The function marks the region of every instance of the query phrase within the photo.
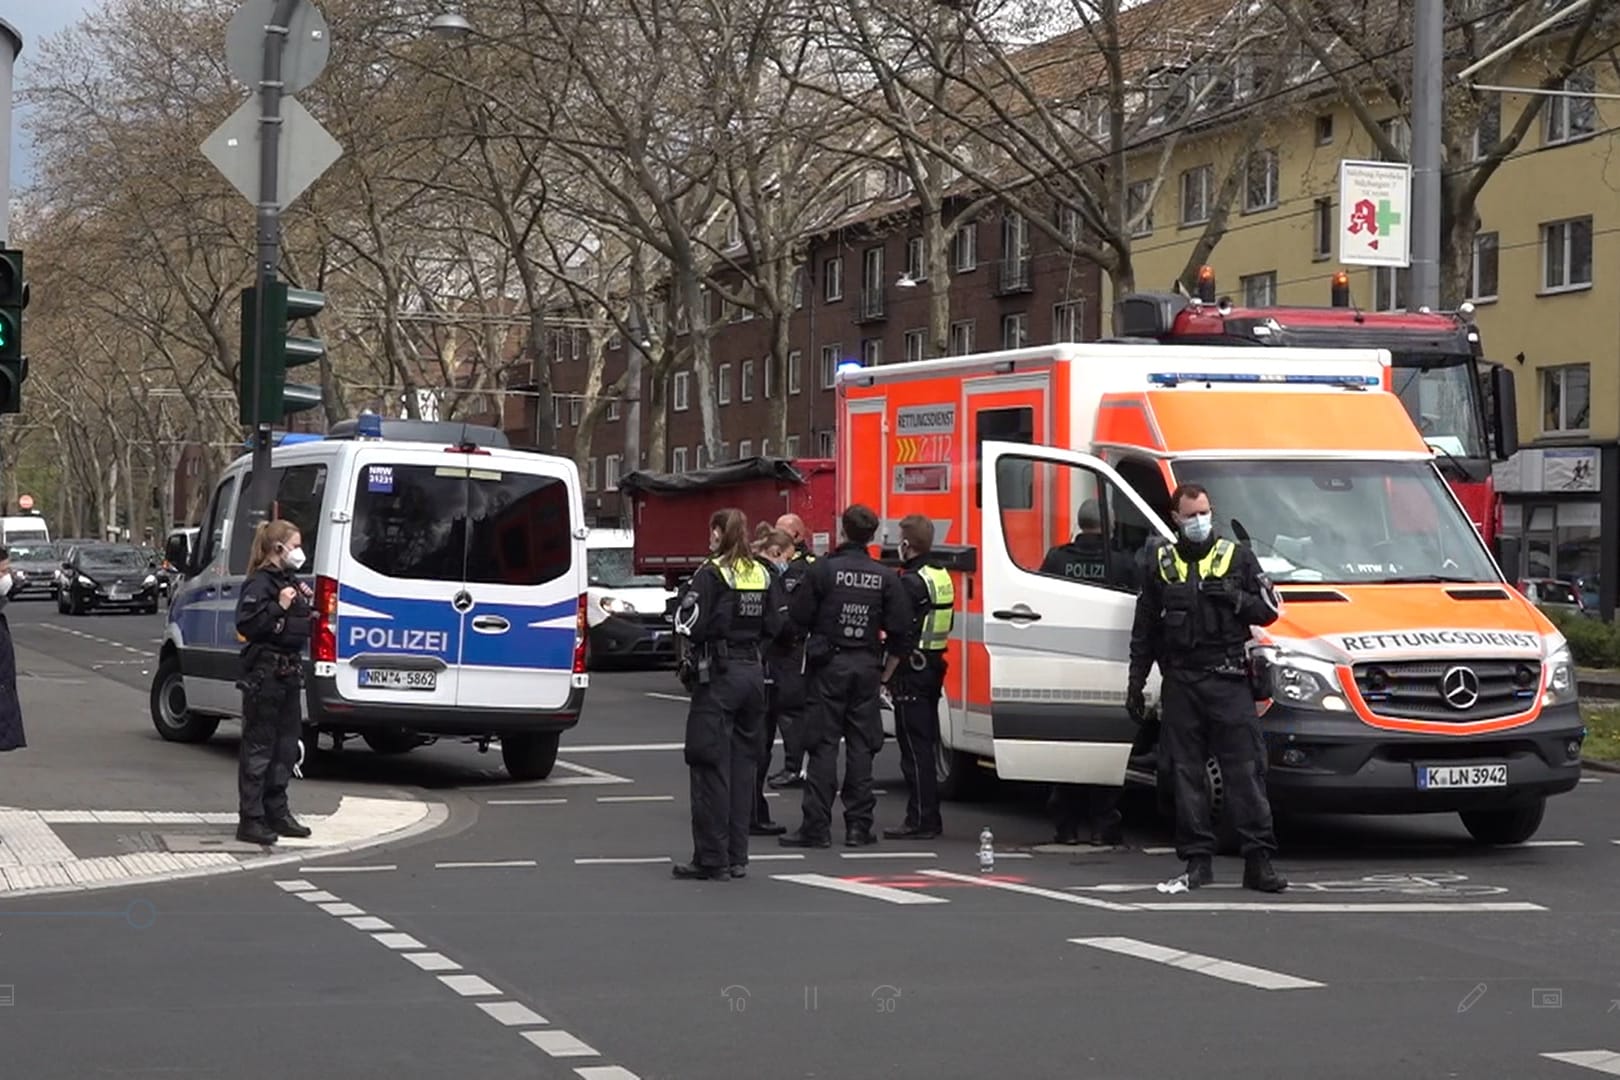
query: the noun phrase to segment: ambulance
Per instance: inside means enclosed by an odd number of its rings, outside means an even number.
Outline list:
[[[841,502],[863,502],[879,513],[883,554],[891,557],[902,517],[921,512],[936,524],[936,553],[956,578],[958,605],[941,716],[941,779],[948,793],[964,794],[989,767],[1002,779],[1120,785],[1144,748],[1125,707],[1130,631],[1149,543],[1171,542],[1169,494],[1181,482],[1201,483],[1212,497],[1218,533],[1248,545],[1279,588],[1283,616],[1250,641],[1251,661],[1267,674],[1258,693],[1269,790],[1278,807],[1352,813],[1458,813],[1471,836],[1484,843],[1522,843],[1537,832],[1547,799],[1578,784],[1583,736],[1572,658],[1562,635],[1504,578],[1390,385],[1387,350],[1197,347],[1117,342],[1069,344],[838,371],[838,458],[879,467],[839,470]],[[1074,537],[1081,506],[1100,517],[1106,557],[1080,580],[1045,572],[1046,553]],[[1220,766],[1207,763],[1212,798],[1220,804]],[[1157,670],[1147,686],[1150,709],[1159,695]]]

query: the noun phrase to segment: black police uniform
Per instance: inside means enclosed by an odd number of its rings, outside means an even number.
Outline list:
[[[863,544],[846,543],[813,564],[789,605],[793,622],[812,628],[805,652],[809,689],[804,746],[809,756],[808,777],[802,801],[803,820],[798,831],[779,840],[786,847],[829,847],[832,804],[837,777],[837,747],[841,736],[847,749],[842,793],[848,847],[871,845],[875,800],[872,789],[872,762],[883,741],[879,702],[884,650],[903,661],[913,648],[911,604],[896,572],[871,558]]]
[[[692,695],[685,735],[685,759],[690,771],[690,795],[694,849],[691,863],[674,866],[676,877],[718,879],[743,876],[748,859],[748,838],[765,701],[764,650],[783,628],[783,595],[773,575],[757,560],[750,558],[733,565],[711,558],[693,575],[676,610],[676,628],[688,641],[691,651],[682,664],[682,677]]]
[[[772,787],[790,787],[799,783],[799,775],[804,765],[803,731],[807,689],[804,671],[804,647],[807,628],[790,622],[784,633],[773,645],[768,655],[768,667],[771,683],[769,690],[765,728],[765,751],[761,764],[761,780],[768,779]],[[782,569],[780,580],[789,601],[815,562],[805,546],[799,545],[795,557]],[[783,769],[774,776],[770,775],[774,740],[779,730],[783,744]],[[763,820],[769,820],[769,813],[764,813]],[[764,803],[762,790],[759,803]]]
[[[1121,788],[1103,785],[1053,784],[1049,795],[1048,809],[1054,820],[1057,844],[1079,844],[1082,824],[1091,822],[1090,837],[1095,845],[1113,846],[1122,842]],[[1129,584],[1110,580],[1106,538],[1100,533],[1081,532],[1075,535],[1070,542],[1054,547],[1047,552],[1040,569],[1041,573],[1097,584]]]
[[[1269,626],[1280,614],[1280,600],[1250,549],[1227,540],[1213,537],[1198,544],[1185,540],[1155,547],[1137,604],[1131,642],[1128,706],[1139,720],[1143,712],[1142,692],[1149,671],[1156,661],[1162,673],[1161,742],[1170,755],[1176,811],[1178,856],[1188,861],[1188,885],[1195,887],[1210,881],[1210,860],[1217,847],[1206,786],[1205,763],[1213,753],[1221,768],[1226,803],[1248,862],[1244,884],[1269,890],[1284,884],[1271,869],[1269,855],[1276,850],[1270,807],[1263,785],[1264,749],[1247,669],[1246,649],[1251,626]]]
[[[312,612],[309,589],[283,568],[263,567],[249,576],[242,586],[235,613],[236,630],[245,643],[241,651],[241,677],[237,685],[243,691],[243,724],[239,755],[239,836],[252,842],[272,842],[275,835],[308,836],[310,831],[296,822],[290,812],[286,790],[298,761],[301,726],[302,651],[310,636]],[[283,610],[278,599],[282,589],[290,586],[298,591],[289,607]]]
[[[923,630],[933,610],[928,586],[917,572],[923,566],[939,566],[929,555],[918,555],[904,561],[901,582],[916,614],[911,633],[920,646],[900,663],[889,683],[894,706],[896,737],[901,753],[901,762],[909,793],[904,826],[897,830],[885,830],[885,836],[896,839],[932,839],[942,832],[936,761],[939,738],[939,707],[947,665],[944,650],[925,650],[920,647]]]

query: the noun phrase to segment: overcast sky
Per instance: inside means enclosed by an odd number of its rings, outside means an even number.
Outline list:
[[[31,55],[43,39],[74,23],[85,12],[99,5],[100,0],[0,0],[0,16],[20,33],[23,39],[23,50],[17,61],[15,75],[17,84],[25,83]],[[22,128],[22,116],[19,110],[14,116],[12,179],[14,188],[26,185],[31,174],[31,159]]]

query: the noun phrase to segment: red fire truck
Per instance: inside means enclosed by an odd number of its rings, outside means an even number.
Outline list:
[[[1491,473],[1491,462],[1505,460],[1518,449],[1514,373],[1484,358],[1478,329],[1471,320],[1473,306],[1465,303],[1458,312],[1367,312],[1352,306],[1347,272],[1333,275],[1331,307],[1238,306],[1225,296],[1217,301],[1214,271],[1207,265],[1200,270],[1196,297],[1146,292],[1126,295],[1116,303],[1114,334],[1124,338],[1149,339],[1167,344],[1388,349],[1392,356],[1391,387],[1436,455],[1439,468],[1488,546],[1496,552],[1501,519]]]

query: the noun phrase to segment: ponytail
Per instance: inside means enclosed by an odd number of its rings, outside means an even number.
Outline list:
[[[300,531],[295,524],[284,519],[274,519],[260,523],[255,530],[252,543],[250,556],[246,571],[248,575],[252,575],[275,559],[277,547],[284,544]]]

